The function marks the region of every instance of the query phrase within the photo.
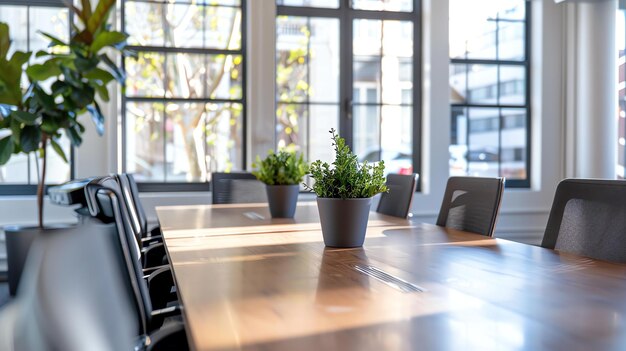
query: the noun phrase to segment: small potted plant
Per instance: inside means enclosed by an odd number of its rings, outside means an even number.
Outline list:
[[[332,166],[325,162],[318,160],[311,164],[310,173],[311,178],[315,181],[312,187],[306,187],[317,194],[317,201],[324,241],[327,247],[361,247],[364,241],[372,198],[376,194],[387,191],[384,174],[384,162],[380,160],[377,164],[359,163],[357,157],[346,144],[344,140],[332,128],[330,132],[332,137],[335,156]]]
[[[252,172],[260,181],[266,184],[266,189],[271,216],[274,218],[294,218],[299,190],[299,185],[308,171],[308,165],[303,159],[302,155],[298,156],[294,153],[284,151],[280,151],[276,153],[270,150],[267,157],[262,161],[258,155],[256,161],[252,166],[259,169]]]

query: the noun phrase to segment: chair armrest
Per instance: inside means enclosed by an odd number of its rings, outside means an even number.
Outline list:
[[[162,265],[167,262],[167,257],[164,245],[161,243],[157,244],[153,244],[147,247],[142,248],[141,252],[142,252],[143,267],[146,268],[158,266]]]
[[[143,269],[143,273],[146,277],[146,280],[150,274],[164,267],[166,267],[169,269],[170,266],[168,265],[159,265],[161,266],[148,267]]]
[[[169,303],[177,300],[177,294],[175,289],[173,289],[174,283],[173,277],[169,266],[165,266],[153,271],[147,278],[147,283],[151,302],[154,309],[161,309],[166,307]]]
[[[149,236],[141,238],[141,243],[143,247],[159,243],[162,243],[162,236],[158,235],[159,236]]]
[[[156,226],[152,228],[148,231],[150,237],[160,237],[162,236],[162,232],[160,226]]]

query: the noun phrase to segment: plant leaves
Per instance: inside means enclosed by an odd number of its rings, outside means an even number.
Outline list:
[[[23,152],[28,153],[36,151],[39,147],[39,143],[41,139],[41,131],[38,127],[32,126],[26,126],[22,129],[19,141],[21,148]]]
[[[89,19],[86,25],[88,32],[92,33],[96,33],[106,21],[108,15],[116,0],[100,0],[95,10],[92,15]]]
[[[90,113],[95,126],[98,133],[101,137],[104,133],[104,117],[98,104],[94,102],[94,104],[87,107],[87,109]]]
[[[65,153],[61,147],[54,139],[50,139],[51,145],[52,147],[56,152],[63,160],[66,163],[68,163],[68,160],[65,154]]]
[[[103,54],[99,56],[103,63],[109,67],[113,72],[112,73],[116,80],[122,84],[124,83],[125,79],[125,75],[123,71],[119,68],[116,65],[106,54]]]
[[[9,50],[10,46],[10,37],[9,28],[7,24],[5,23],[0,23],[0,58],[5,58]]]
[[[62,73],[60,68],[58,66],[56,60],[52,59],[47,61],[42,64],[36,64],[29,66],[26,70],[27,75],[31,81],[44,81],[52,77],[58,76]]]
[[[0,139],[0,165],[3,165],[7,163],[11,157],[11,156],[14,151],[15,143],[14,145],[13,137],[10,135],[2,139]]]
[[[21,67],[26,63],[27,63],[33,53],[29,52],[16,51],[12,56],[10,61],[13,65]]]
[[[89,80],[95,82],[99,85],[105,85],[109,83],[111,81],[115,79],[115,77],[109,72],[105,70],[98,68],[95,69],[90,71],[83,74],[84,77]]]
[[[39,34],[49,39],[50,41],[49,47],[60,46],[68,46],[68,44],[67,44],[61,40],[47,33],[40,31],[38,31]]]
[[[71,128],[66,128],[66,134],[69,138],[73,146],[78,147],[81,145],[82,141],[82,137],[81,137],[79,132],[73,127]]]
[[[103,48],[107,46],[114,46],[120,43],[122,43],[127,39],[127,35],[120,32],[112,31],[113,32],[107,31],[103,31],[96,35],[90,48],[92,52],[96,54]]]
[[[104,102],[109,102],[110,100],[109,93],[107,87],[102,85],[98,85],[93,88],[95,88],[98,95]]]
[[[11,116],[13,117],[18,121],[23,123],[27,125],[34,125],[34,123],[38,117],[37,115],[25,111],[21,111],[17,110],[11,112]]]

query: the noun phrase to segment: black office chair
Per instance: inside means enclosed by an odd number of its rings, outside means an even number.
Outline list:
[[[134,234],[137,244],[133,245],[142,259],[143,268],[157,267],[168,263],[164,245],[159,241],[150,241],[145,238],[141,228],[136,209],[135,204],[131,198],[132,196],[128,192],[129,196],[123,195],[120,198],[122,206],[122,216],[125,222],[130,226],[129,230]],[[114,190],[120,194],[124,194],[121,184],[121,180],[117,175],[94,178],[88,184],[93,185],[102,185]],[[94,216],[105,223],[109,223],[115,220],[110,214],[99,213]],[[89,211],[93,214],[97,211]]]
[[[626,263],[626,180],[619,180],[565,179],[558,184],[541,247],[553,249],[602,260],[620,263]]]
[[[89,225],[59,230],[44,236],[37,237],[30,251],[21,284],[16,298],[0,312],[0,333],[4,333],[0,339],[0,350],[132,350],[135,344],[136,335],[132,330],[138,323],[133,314],[127,288],[115,260],[115,243],[109,240],[115,229],[112,225]],[[98,249],[85,251],[85,247],[93,245]]]
[[[256,179],[256,177],[250,173],[240,172],[228,173],[214,172],[211,179],[212,187],[212,204],[250,203],[267,202],[267,197],[264,184]]]
[[[145,277],[146,270],[142,268],[141,261],[134,246],[136,242],[134,234],[129,223],[124,217],[124,207],[120,200],[122,196],[118,191],[99,184],[88,184],[85,190],[90,212],[95,216],[113,216],[115,224],[120,253],[118,258],[130,283],[136,312],[140,323],[138,324],[139,334],[149,351],[156,339],[160,342],[160,346],[154,350],[167,350],[171,349],[182,350],[188,349],[188,345],[180,315],[181,306],[174,303],[168,295],[173,281],[168,266],[161,267],[153,271],[149,276]],[[168,284],[161,284],[164,279]]]
[[[505,183],[505,179],[500,177],[494,178],[470,177],[450,177],[448,180],[442,204],[436,224],[441,226],[459,230],[467,231],[492,237],[494,233]]]
[[[410,175],[388,174],[386,183],[388,190],[388,192],[382,194],[376,211],[383,214],[403,218],[407,218],[410,212],[413,196],[416,189],[418,178],[417,174]]]
[[[140,200],[138,188],[133,176],[131,174],[123,173],[115,175],[115,176],[120,186],[126,202],[129,203],[129,209],[133,218],[133,225],[136,227],[136,231],[141,233],[144,242],[157,241],[157,242],[162,240],[160,227],[156,226],[152,228],[148,228],[148,221],[147,216]]]

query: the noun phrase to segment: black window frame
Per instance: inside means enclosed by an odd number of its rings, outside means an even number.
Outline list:
[[[346,140],[346,144],[353,148],[353,85],[353,23],[355,19],[410,21],[413,25],[413,55],[412,60],[413,66],[412,79],[413,83],[412,102],[411,106],[413,115],[412,124],[412,160],[413,172],[420,175],[416,188],[416,192],[421,192],[422,150],[422,84],[422,13],[421,0],[412,0],[413,7],[412,11],[365,10],[351,8],[352,0],[338,0],[339,8],[331,8],[281,5],[276,4],[276,16],[294,16],[301,17],[334,18],[339,20],[339,72],[339,133]],[[279,101],[275,97],[274,105],[275,112]],[[372,105],[381,106],[385,105],[381,102]],[[408,106],[402,103],[398,106]],[[276,78],[273,83],[276,85]]]
[[[450,58],[449,61],[450,65],[466,65],[465,68],[472,64],[517,67],[524,67],[525,71],[525,102],[523,105],[511,104],[499,104],[469,103],[467,98],[465,103],[450,103],[451,110],[451,114],[450,118],[454,118],[453,110],[456,108],[498,108],[498,110],[509,108],[525,109],[526,113],[526,151],[525,155],[526,179],[506,179],[506,188],[530,188],[531,184],[531,157],[532,141],[531,96],[531,36],[532,20],[531,1],[525,0],[525,17],[523,21],[525,23],[524,34],[525,35],[524,48],[525,55],[523,60],[502,60],[497,57],[499,51],[498,47],[500,42],[499,35],[499,26],[496,27],[496,37],[495,41],[496,49],[496,59],[484,59]],[[499,115],[498,145],[499,155],[501,155],[502,147],[503,115]],[[469,165],[469,138],[467,138],[468,151],[466,157]],[[500,174],[502,161],[498,159],[498,173]],[[500,85],[507,81],[501,81],[499,76],[496,85]],[[451,124],[453,129],[455,125],[454,119]],[[470,128],[468,123],[467,133],[469,133]],[[465,69],[467,75],[468,69]]]
[[[30,175],[32,170],[30,168],[30,158],[33,157],[33,153],[28,154],[29,162],[28,161],[29,184],[21,183],[6,183],[0,184],[0,196],[21,196],[36,195],[38,184],[30,184]],[[68,8],[67,4],[62,0],[0,0],[0,6],[17,6],[29,8],[34,7]],[[75,179],[75,148],[70,145],[70,153],[68,161],[70,169],[70,175],[69,180]],[[73,15],[72,11],[69,11],[69,21],[73,22]],[[46,184],[45,190],[50,186],[57,185],[55,184]],[[69,30],[71,35],[71,26],[68,25]],[[29,29],[29,23],[27,26],[27,32]],[[30,16],[28,16],[28,21],[30,21]]]
[[[242,147],[241,154],[242,158],[241,171],[247,170],[247,155],[247,74],[247,0],[241,0],[240,6],[214,5],[221,6],[241,8],[241,48],[237,50],[205,48],[175,48],[164,46],[141,46],[129,45],[128,49],[138,53],[145,52],[168,53],[186,53],[238,55],[242,57],[241,73],[242,77],[242,99],[180,98],[154,97],[129,97],[122,93],[120,101],[121,105],[121,133],[118,145],[121,149],[121,163],[122,171],[126,173],[126,158],[127,154],[126,139],[126,103],[130,101],[163,103],[172,102],[223,103],[236,103],[242,105]],[[138,191],[143,192],[180,192],[211,191],[211,181],[205,182],[138,182]],[[125,33],[125,4],[128,0],[121,0],[120,19],[120,29]],[[122,66],[125,72],[125,57],[122,57]],[[144,0],[136,0],[136,2],[152,2]],[[159,0],[158,3],[167,3],[167,1]]]

